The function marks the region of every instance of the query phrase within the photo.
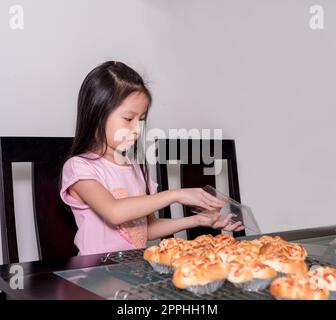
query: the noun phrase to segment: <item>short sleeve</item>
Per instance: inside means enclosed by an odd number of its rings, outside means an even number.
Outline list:
[[[79,209],[85,209],[89,206],[80,202],[69,194],[68,189],[70,187],[75,183],[81,180],[95,180],[100,182],[98,173],[92,164],[87,160],[78,156],[71,158],[64,164],[62,172],[62,185],[60,193],[62,201],[71,207]]]

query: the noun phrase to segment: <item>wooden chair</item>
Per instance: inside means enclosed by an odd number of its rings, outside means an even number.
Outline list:
[[[203,187],[208,184],[216,188],[215,175],[204,175],[204,168],[209,168],[214,166],[214,160],[210,163],[205,162],[202,156],[202,150],[206,147],[214,159],[226,159],[228,168],[228,176],[229,196],[240,203],[240,197],[238,177],[235,144],[235,140],[218,140],[210,139],[206,140],[186,139],[156,139],[156,146],[157,153],[156,157],[157,161],[156,166],[158,187],[158,191],[168,190],[168,181],[167,160],[177,160],[181,161],[180,169],[181,187],[186,188]],[[187,238],[192,239],[203,234],[208,234],[217,235],[221,231],[205,227],[197,227],[187,230]],[[169,206],[159,211],[160,218],[171,218],[171,208]],[[183,213],[186,217],[194,214],[189,207],[183,206]],[[245,236],[245,231],[234,232],[234,236]],[[194,156],[199,156],[199,163],[191,163]]]
[[[6,263],[14,263],[19,261],[17,238],[15,223],[12,170],[12,163],[21,162],[32,162],[32,193],[35,226],[39,259],[44,260],[51,260],[69,257],[77,254],[77,250],[73,242],[77,228],[72,212],[63,204],[59,194],[59,184],[62,167],[67,156],[74,138],[46,137],[0,137],[0,210],[3,262]]]

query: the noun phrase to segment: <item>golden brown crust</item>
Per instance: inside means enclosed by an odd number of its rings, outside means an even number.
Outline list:
[[[216,247],[232,245],[237,242],[233,236],[226,234],[220,234],[216,236],[215,237]]]
[[[172,237],[171,238],[167,238],[162,240],[159,245],[160,248],[164,249],[168,249],[183,245],[186,241],[186,240],[180,238],[176,238]]]
[[[260,254],[263,255],[275,254],[282,255],[290,259],[301,260],[305,260],[306,256],[307,256],[307,252],[304,247],[300,244],[290,243],[283,241],[279,241],[275,242],[269,242],[263,245],[260,249]]]
[[[206,285],[211,282],[225,279],[227,275],[227,269],[225,265],[221,262],[207,263],[202,262],[198,264],[191,262],[186,264],[175,270],[172,280],[173,284],[177,287],[183,289],[192,286],[202,285]]]
[[[216,254],[220,257],[223,263],[226,263],[229,255],[234,252],[234,248],[231,246],[226,246],[224,247],[220,247],[216,249],[215,249]]]
[[[255,243],[245,240],[241,240],[243,241],[239,241],[232,245],[232,246],[236,251],[245,252],[251,252],[255,254],[259,254],[260,248],[260,246]]]
[[[147,261],[151,262],[160,263],[160,247],[158,246],[152,246],[146,249],[145,248],[144,255],[144,259]]]
[[[210,234],[208,235],[203,235],[199,236],[192,241],[194,241],[199,244],[200,247],[215,247],[217,242],[215,238]]]
[[[328,267],[320,267],[316,269],[308,272],[308,274],[310,277],[312,282],[316,284],[318,286],[322,288],[326,288],[331,291],[336,291],[336,268]]]
[[[269,255],[267,256],[260,256],[259,258],[260,262],[261,262],[272,267],[273,268],[278,272],[280,272],[288,274],[300,274],[308,272],[308,268],[305,262],[301,260],[293,260],[281,255]]]
[[[172,267],[176,269],[181,267],[185,264],[192,263],[190,262],[196,261],[198,260],[204,262],[192,253],[187,253],[189,254],[184,254],[172,260]]]
[[[199,236],[194,239],[194,241],[202,243],[205,242],[211,241],[215,238],[210,234],[205,234],[200,236]]]
[[[176,288],[184,289],[191,286],[198,285],[204,285],[208,283],[201,273],[201,270],[197,269],[192,272],[186,272],[183,268],[179,268],[175,270],[175,271],[172,278],[172,282]]]
[[[265,235],[255,240],[252,241],[257,241],[261,243],[262,244],[264,244],[272,242],[284,241],[286,241],[281,238],[282,237],[277,236],[273,236],[275,237]]]
[[[153,262],[161,264],[168,266],[171,266],[172,262],[173,259],[177,256],[178,256],[187,251],[183,251],[179,246],[167,246],[165,245],[161,247],[157,246],[153,246],[146,249],[145,248],[144,255],[144,259],[150,262]]]
[[[277,272],[271,267],[256,260],[249,262],[249,267],[252,273],[254,279],[272,279],[276,277],[277,276]]]
[[[175,257],[180,256],[183,251],[178,247],[172,247],[174,248],[166,249],[161,249],[160,252],[160,263],[163,264],[167,266],[172,266],[172,261],[173,261]]]
[[[181,249],[187,251],[193,249],[197,249],[201,247],[201,245],[197,242],[193,240],[188,240],[190,241],[186,241],[182,244],[180,246]]]
[[[242,246],[234,246],[232,247],[232,251],[228,253],[226,261],[229,262],[233,260],[238,260],[247,263],[250,261],[257,260],[259,256],[258,251],[259,250],[255,250],[255,246],[249,246],[246,245]]]
[[[202,248],[198,248],[192,249],[186,252],[182,252],[178,255],[174,255],[176,256],[172,259],[172,266],[175,268],[181,267],[183,264],[191,262],[194,260],[199,260],[205,262],[223,262],[220,258],[212,248],[207,248],[205,251],[204,247]]]
[[[301,300],[325,300],[329,298],[329,293],[327,289],[318,288],[316,285],[312,284],[308,276],[306,275],[291,275],[289,276],[283,277],[275,279],[271,284],[270,289],[271,294],[279,298]]]
[[[244,283],[253,280],[253,276],[252,272],[246,263],[236,260],[234,260],[227,263],[228,270],[228,274],[227,278],[230,282],[235,283]]]
[[[211,262],[209,263],[204,265],[204,268],[202,268],[203,274],[210,282],[219,280],[223,280],[227,277],[227,273],[228,271],[226,265],[221,262]]]

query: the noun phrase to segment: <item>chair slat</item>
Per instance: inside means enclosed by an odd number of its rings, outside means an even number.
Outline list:
[[[59,185],[62,167],[70,151],[73,139],[69,137],[0,137],[0,155],[1,159],[0,168],[0,209],[1,219],[3,259],[4,263],[14,263],[19,261],[16,227],[15,226],[15,214],[13,192],[12,163],[19,162],[28,162],[32,163],[32,191],[34,218],[39,258],[45,260],[50,260],[69,257],[76,254],[77,250],[73,242],[77,227],[73,215],[70,210],[63,204],[59,194]]]

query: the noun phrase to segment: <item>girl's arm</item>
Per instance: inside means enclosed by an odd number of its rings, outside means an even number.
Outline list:
[[[148,240],[155,240],[175,233],[183,230],[191,228],[200,226],[204,226],[211,227],[217,229],[223,229],[227,231],[240,231],[244,229],[242,225],[241,221],[236,222],[232,224],[230,221],[233,215],[228,215],[222,219],[220,219],[220,211],[215,211],[213,212],[203,213],[187,217],[166,219],[167,218],[156,218],[154,214],[150,215],[148,218]]]
[[[187,217],[177,218],[157,218],[153,215],[149,216],[148,221],[148,240],[155,240],[162,237],[173,234],[177,232],[181,231],[198,226],[199,224],[197,220],[197,215]]]
[[[70,194],[79,201],[86,204],[107,221],[112,224],[117,225],[148,215],[169,205],[176,202],[189,206],[195,206],[204,208],[208,210],[214,210],[223,207],[225,202],[216,198],[200,188],[181,189],[169,190],[150,195],[130,197],[119,199],[115,199],[111,193],[98,182],[94,180],[80,180],[71,186],[69,189]]]

